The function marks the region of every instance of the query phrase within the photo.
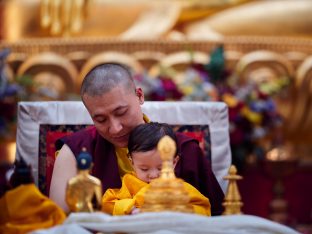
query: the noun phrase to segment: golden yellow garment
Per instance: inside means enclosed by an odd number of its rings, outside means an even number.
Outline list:
[[[58,207],[55,203],[41,193],[33,183],[28,185],[21,185],[14,189],[6,192],[4,196],[0,200],[0,233],[13,234],[20,234],[27,233],[34,230],[51,227],[61,223],[65,220],[66,216],[62,209]]]
[[[128,157],[128,148],[120,148],[116,147],[115,150],[117,158],[118,168],[120,177],[122,178],[125,174],[130,173],[131,173],[134,171],[131,163]]]
[[[125,174],[130,173],[130,175],[134,171],[131,163],[128,157],[128,149],[126,148],[120,148],[116,147],[115,150],[117,158],[118,167],[119,171],[119,175],[121,176],[121,179]],[[149,123],[150,121],[148,117],[144,114],[143,113],[143,118],[144,122]]]
[[[136,177],[130,174],[126,174],[123,178],[122,183],[122,187],[119,189],[108,189],[103,196],[102,201],[102,211],[114,215],[121,215],[130,214],[134,207],[140,208],[144,203],[144,192],[148,189],[149,185]],[[184,182],[184,186],[186,190],[189,194],[191,199],[190,203],[193,207],[195,213],[208,216],[211,216],[211,206],[208,198],[201,194],[198,190],[188,183]]]

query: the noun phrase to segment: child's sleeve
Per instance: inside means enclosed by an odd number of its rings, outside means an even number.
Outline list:
[[[123,177],[122,186],[120,189],[108,189],[105,193],[102,198],[102,211],[109,214],[114,215],[124,215],[131,214],[132,208],[137,207],[136,196],[137,194],[141,194],[140,190],[147,185],[145,182],[141,181],[134,176],[129,174],[127,174]]]

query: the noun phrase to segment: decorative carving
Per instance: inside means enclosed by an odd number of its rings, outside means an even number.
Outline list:
[[[294,94],[294,103],[297,105],[293,105],[292,117],[290,117],[294,120],[290,122],[287,128],[288,135],[295,140],[297,135],[304,135],[305,137],[304,141],[308,140],[306,143],[310,145],[310,140],[312,136],[311,131],[312,125],[311,120],[312,122],[312,115],[311,111],[312,101],[312,56],[308,56],[302,63],[298,68],[296,73],[296,77],[294,87],[296,92]],[[291,134],[296,131],[296,135],[295,136]]]
[[[246,83],[250,79],[249,74],[254,70],[264,67],[270,68],[276,72],[278,77],[283,75],[291,77],[294,73],[293,67],[289,60],[280,54],[276,53],[272,51],[260,50],[262,51],[256,51],[248,53],[241,57],[239,61],[236,66],[236,71],[239,75],[240,78],[239,83]]]
[[[77,70],[70,60],[63,56],[59,55],[55,53],[49,52],[45,52],[30,57],[20,65],[17,71],[18,76],[25,74],[32,75],[32,79],[38,84],[38,93],[40,93],[40,89],[46,89],[45,93],[50,99],[55,100],[61,100],[65,98],[68,93],[76,93],[78,89],[75,87],[76,85]],[[40,97],[37,98],[40,99]]]

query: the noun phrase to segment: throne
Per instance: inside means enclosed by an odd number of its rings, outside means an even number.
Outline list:
[[[93,123],[89,115],[82,102],[76,101],[44,101],[42,102],[19,102],[18,107],[18,116],[16,146],[16,157],[19,158],[23,157],[32,167],[35,182],[40,189],[44,194],[48,194],[55,158],[55,148],[54,144],[57,139],[61,137],[92,125]],[[199,141],[205,157],[211,160],[212,164],[212,169],[224,193],[228,183],[222,179],[227,174],[231,161],[231,156],[229,136],[228,108],[226,104],[221,102],[145,102],[142,107],[143,111],[152,121],[163,122],[170,124],[176,130],[195,138]]]

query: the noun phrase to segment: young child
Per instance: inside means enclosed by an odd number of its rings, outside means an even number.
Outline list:
[[[114,215],[121,215],[137,213],[139,208],[144,204],[144,194],[152,179],[158,178],[160,175],[162,165],[162,161],[157,150],[157,145],[159,141],[163,136],[167,135],[173,139],[176,143],[176,136],[170,125],[152,122],[139,125],[130,133],[128,145],[129,155],[134,170],[134,174],[126,174],[122,180],[122,187],[119,189],[108,189],[103,196],[102,201],[102,210],[107,213]],[[184,186],[191,198],[190,203],[193,207],[195,213],[210,216],[211,214],[211,208],[209,200],[196,189],[188,183],[184,182]],[[173,168],[178,163],[179,159],[178,153],[177,152],[173,162]]]

